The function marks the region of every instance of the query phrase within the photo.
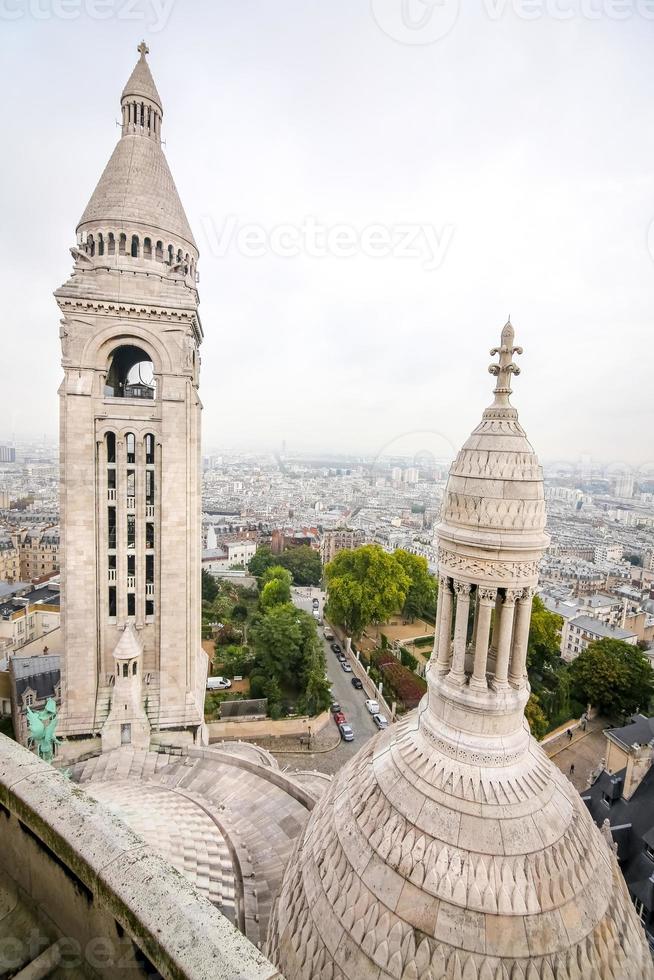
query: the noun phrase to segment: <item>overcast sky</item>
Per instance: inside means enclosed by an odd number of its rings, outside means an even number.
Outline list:
[[[204,448],[280,448],[374,452],[424,448],[446,457],[464,440],[490,399],[489,351],[509,313],[524,351],[513,400],[541,458],[586,458],[637,463],[652,460],[654,272],[654,108],[654,0],[461,0],[371,0],[0,0],[0,75],[4,92],[2,174],[3,295],[0,436],[56,435],[60,368],[59,314],[52,293],[71,272],[75,227],[118,137],[119,100],[143,35],[150,45],[150,65],[163,100],[165,150],[200,250]]]

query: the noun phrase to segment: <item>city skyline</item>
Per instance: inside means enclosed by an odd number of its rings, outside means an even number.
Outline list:
[[[484,369],[486,343],[510,313],[527,351],[523,363],[529,382],[516,381],[527,426],[544,460],[589,457],[640,465],[652,417],[646,348],[654,288],[654,267],[647,240],[654,209],[649,176],[654,137],[639,119],[646,118],[651,20],[635,9],[625,20],[579,12],[567,21],[545,14],[536,22],[511,11],[465,10],[440,38],[395,35],[380,3],[310,11],[290,2],[283,17],[267,8],[198,4],[191,24],[179,4],[139,6],[140,18],[126,18],[115,5],[107,19],[31,15],[30,8],[2,25],[3,69],[8,79],[23,73],[22,112],[8,115],[5,135],[16,151],[6,162],[3,211],[12,246],[4,268],[18,288],[9,304],[2,377],[7,428],[19,437],[56,433],[56,390],[61,380],[53,284],[69,275],[75,222],[112,147],[117,80],[127,76],[136,42],[145,35],[166,105],[165,150],[200,247],[202,318],[208,327],[202,350],[205,447],[313,449],[379,454],[418,431],[430,433],[443,458],[452,455],[485,401],[477,391],[455,417],[446,410]],[[106,54],[79,85],[79,52],[97,44]],[[43,144],[56,181],[45,177]],[[38,263],[24,261],[37,247]]]

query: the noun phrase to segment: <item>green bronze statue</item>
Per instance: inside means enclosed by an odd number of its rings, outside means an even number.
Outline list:
[[[43,710],[36,712],[27,707],[27,717],[30,733],[28,741],[28,748],[35,748],[39,757],[47,762],[51,762],[54,757],[55,746],[59,745],[60,741],[55,734],[58,720],[56,701],[49,697]]]

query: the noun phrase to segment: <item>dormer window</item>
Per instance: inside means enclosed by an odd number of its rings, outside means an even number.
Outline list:
[[[645,856],[654,863],[654,848],[646,843],[645,850]]]
[[[610,808],[612,804],[613,800],[611,796],[610,795],[606,793],[602,793],[602,801],[606,806]]]

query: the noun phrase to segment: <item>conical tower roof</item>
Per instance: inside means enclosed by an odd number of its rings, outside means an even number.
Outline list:
[[[169,245],[192,248],[197,258],[197,246],[161,145],[160,132],[163,112],[160,99],[146,59],[147,49],[144,44],[139,46],[140,57],[123,92],[121,103],[123,115],[122,135],[102,175],[78,224],[78,231],[108,230],[127,233],[135,227],[150,235],[153,240],[162,240],[165,249]]]
[[[134,97],[147,99],[155,103],[163,113],[162,102],[157,89],[146,58],[148,51],[147,47],[143,41],[139,47],[140,57],[122,93],[122,101]]]
[[[133,626],[129,623],[123,631],[113,652],[114,658],[118,660],[131,660],[141,655],[143,651],[142,645],[136,634]]]
[[[607,980],[653,980],[654,970],[645,937],[612,851],[575,790],[531,736],[523,713],[529,690],[525,675],[526,645],[533,573],[523,555],[538,555],[545,543],[540,511],[507,530],[509,541],[504,549],[493,513],[479,510],[479,554],[472,554],[471,535],[476,525],[468,514],[447,516],[448,500],[441,529],[451,538],[463,533],[462,553],[440,577],[436,645],[427,671],[428,691],[418,708],[371,740],[336,777],[315,808],[287,868],[269,930],[268,954],[287,980]],[[492,421],[511,421],[511,431],[478,431],[452,468],[453,477],[478,481],[466,488],[482,507],[490,501],[540,499],[530,490],[542,484],[536,462],[507,400],[513,353],[513,330],[505,328],[499,352],[498,383]],[[489,472],[463,478],[459,467],[476,452],[514,455],[512,476],[498,477],[494,460]],[[520,552],[519,542],[522,533],[529,544]]]

